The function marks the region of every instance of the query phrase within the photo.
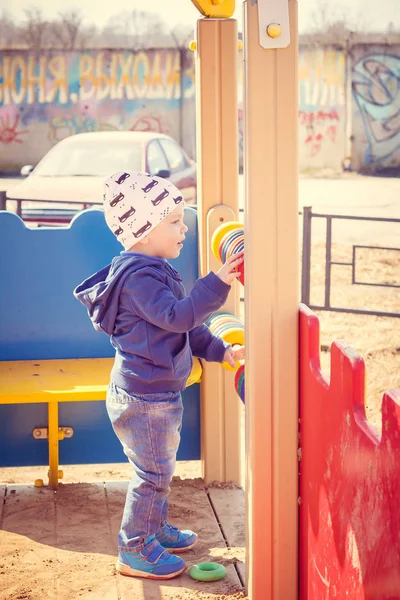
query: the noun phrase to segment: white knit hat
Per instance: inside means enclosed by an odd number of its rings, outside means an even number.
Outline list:
[[[145,173],[134,171],[122,171],[109,176],[104,183],[104,208],[106,223],[125,249],[129,249],[142,239],[164,219],[184,200],[177,187],[165,179]]]

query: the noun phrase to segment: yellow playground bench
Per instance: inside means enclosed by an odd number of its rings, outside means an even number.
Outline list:
[[[102,211],[90,209],[79,214],[67,228],[50,228],[28,229],[17,215],[0,210],[0,248],[3,259],[0,263],[0,277],[3,289],[0,299],[0,466],[20,466],[49,464],[49,484],[55,488],[63,474],[58,464],[117,462],[126,460],[109,424],[104,404],[114,352],[106,336],[94,330],[82,307],[72,295],[73,288],[86,277],[109,262],[122,249],[105,224]],[[191,385],[200,382],[201,363],[196,359],[184,396],[185,416],[182,431],[182,440],[178,458],[187,460],[200,458],[200,402],[198,385]],[[174,261],[188,289],[192,286],[197,276],[197,216],[195,210],[187,208],[185,217],[189,230],[184,256]],[[42,480],[36,480],[37,485],[43,484]],[[48,451],[43,443],[47,439]],[[66,442],[59,448],[61,439]]]

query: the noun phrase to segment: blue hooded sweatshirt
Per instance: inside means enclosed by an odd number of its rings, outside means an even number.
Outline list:
[[[74,290],[74,296],[85,305],[95,329],[107,333],[116,352],[111,381],[129,394],[183,391],[192,367],[192,354],[208,361],[222,362],[225,350],[229,346],[221,338],[214,336],[204,322],[226,302],[230,287],[222,281],[212,272],[203,278],[198,279],[187,298],[179,273],[164,259],[131,252],[122,252],[120,256],[114,258],[111,264],[105,267],[87,279]]]

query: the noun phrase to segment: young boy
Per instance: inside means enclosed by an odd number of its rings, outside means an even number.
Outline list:
[[[116,352],[106,403],[112,425],[134,470],[128,489],[119,537],[117,569],[121,574],[158,579],[169,579],[183,572],[187,565],[177,554],[189,550],[197,542],[197,535],[189,530],[182,531],[167,522],[169,487],[174,471],[179,443],[183,409],[181,395],[192,367],[192,355],[211,361],[234,363],[244,358],[244,347],[233,348],[211,333],[203,322],[225,303],[233,279],[238,276],[237,267],[243,260],[243,255],[236,255],[226,262],[216,274],[212,272],[197,281],[187,297],[178,272],[166,260],[179,257],[188,227],[184,223],[184,202],[179,190],[166,180],[140,172],[119,172],[105,180],[104,208],[106,222],[125,250],[108,265],[78,286],[73,293],[86,307],[95,328],[108,334]]]

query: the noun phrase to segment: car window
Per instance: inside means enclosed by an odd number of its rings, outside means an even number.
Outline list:
[[[181,149],[177,143],[172,140],[164,139],[160,139],[160,143],[168,159],[169,167],[171,171],[178,171],[183,169],[187,167],[187,162],[185,157]]]
[[[114,172],[125,170],[142,170],[142,144],[133,141],[100,139],[86,140],[77,138],[73,143],[56,145],[40,162],[34,171],[34,175],[58,177],[63,176],[107,176]]]
[[[149,143],[147,150],[147,166],[149,173],[153,175],[162,170],[169,170],[169,166],[164,153],[159,144],[158,141],[153,141]]]

